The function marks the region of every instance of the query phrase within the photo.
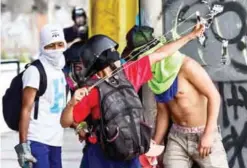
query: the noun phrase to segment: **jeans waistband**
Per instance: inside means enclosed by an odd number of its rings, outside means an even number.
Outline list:
[[[173,124],[171,128],[171,131],[173,131],[186,134],[189,133],[200,134],[204,132],[205,128],[205,126],[193,127],[188,127],[182,126],[175,124]],[[220,128],[219,126],[214,130],[220,132]]]
[[[171,130],[172,131],[173,131],[181,133],[186,133],[184,134],[189,133],[203,133],[203,132],[205,128],[205,126],[193,127],[186,127],[175,124],[173,124]]]

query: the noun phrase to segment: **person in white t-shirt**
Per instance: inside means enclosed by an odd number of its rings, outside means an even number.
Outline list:
[[[48,24],[43,27],[40,33],[40,54],[39,59],[45,70],[47,78],[47,87],[45,92],[39,99],[38,113],[37,120],[34,116],[34,104],[35,96],[39,88],[40,80],[39,70],[34,66],[31,65],[24,73],[22,78],[23,82],[23,93],[21,115],[19,125],[20,145],[21,149],[19,153],[17,152],[19,158],[18,160],[21,167],[29,166],[31,165],[35,168],[62,168],[61,153],[61,149],[63,137],[63,129],[60,124],[60,119],[61,113],[66,103],[66,93],[65,89],[66,81],[62,69],[65,64],[65,59],[63,53],[66,49],[66,45],[63,30],[60,26]]]

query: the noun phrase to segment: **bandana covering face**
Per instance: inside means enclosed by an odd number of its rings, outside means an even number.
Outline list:
[[[164,93],[166,91],[170,88],[176,79],[179,71],[182,65],[184,59],[184,55],[178,51],[176,52],[170,56],[165,58],[159,62],[156,63],[152,65],[152,70],[153,76],[152,80],[149,81],[148,84],[149,87],[155,95]],[[166,43],[166,41],[165,37],[160,37],[159,40],[160,42],[155,46],[149,50],[141,54],[139,57],[140,58],[154,52],[156,50],[162,46]],[[133,51],[140,49],[141,47],[134,49]],[[172,97],[174,96],[168,95]]]
[[[44,60],[50,64],[55,68],[57,69],[61,69],[64,67],[65,63],[65,59],[63,53],[65,50],[66,49],[66,44],[64,36],[63,29],[58,25],[46,24],[42,29],[40,33],[40,59]],[[44,47],[52,43],[56,43],[54,42],[63,42],[65,45],[65,46],[63,49],[50,50],[45,50]]]

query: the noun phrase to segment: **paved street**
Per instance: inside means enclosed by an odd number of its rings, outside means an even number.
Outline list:
[[[17,160],[17,156],[14,150],[14,146],[18,143],[18,133],[16,132],[10,131],[7,127],[3,119],[2,112],[2,102],[1,100],[0,107],[0,118],[1,148],[1,154],[0,156],[1,160],[0,164],[1,162],[0,168],[19,168]],[[80,160],[82,156],[82,144],[80,144],[75,135],[73,130],[69,129],[65,130],[64,140],[63,153],[62,155],[63,159],[63,168],[79,168],[80,162]],[[7,65],[2,66],[1,64],[1,68],[0,81],[1,81],[0,88],[0,95],[2,100],[2,97],[5,92],[6,88],[8,88],[12,79],[16,74],[16,66],[14,65]]]
[[[62,156],[63,164],[63,168],[79,168],[80,162],[80,160],[82,156],[82,144],[80,144],[75,135],[73,130],[69,129],[65,129],[64,143]],[[18,143],[18,133],[10,131],[11,132],[6,132],[1,135],[1,168],[19,168],[17,160],[17,156],[14,150],[14,146]]]

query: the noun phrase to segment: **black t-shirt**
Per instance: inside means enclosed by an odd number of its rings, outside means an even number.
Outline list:
[[[67,43],[69,43],[73,41],[74,40],[79,37],[79,39],[80,37],[82,41],[86,41],[88,38],[88,30],[87,32],[82,34],[83,33],[78,33],[77,29],[75,27],[71,26],[72,27],[65,28],[64,31],[65,39]]]

